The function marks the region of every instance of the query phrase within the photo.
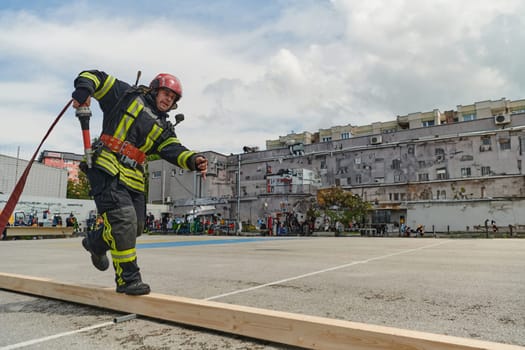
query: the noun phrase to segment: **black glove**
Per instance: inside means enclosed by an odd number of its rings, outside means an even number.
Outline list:
[[[90,94],[89,90],[85,88],[79,87],[72,93],[72,97],[81,105],[85,103]]]
[[[83,173],[87,174],[87,172],[89,168],[86,161],[81,161],[79,164],[79,168]]]

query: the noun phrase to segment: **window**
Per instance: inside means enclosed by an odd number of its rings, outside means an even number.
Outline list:
[[[440,168],[436,170],[436,178],[439,180],[443,180],[448,179],[448,176],[446,168]]]
[[[483,136],[482,135],[481,140],[482,145],[491,145],[491,140],[490,136]]]
[[[357,157],[354,159],[355,164],[361,164],[361,158]]]
[[[322,142],[328,142],[332,141],[332,137],[330,136],[326,136],[328,137],[323,137],[322,140]]]
[[[481,139],[480,152],[485,152],[490,151],[492,150],[491,143],[491,137],[489,136],[481,136]]]
[[[161,171],[155,171],[151,173],[152,179],[156,179],[161,178]]]
[[[463,121],[468,121],[475,120],[476,118],[476,113],[474,112],[472,113],[463,114]]]
[[[418,164],[419,168],[425,168],[426,162],[424,161],[418,161]]]
[[[401,161],[398,159],[394,159],[392,162],[392,169],[400,169]]]
[[[500,146],[500,150],[509,150],[511,149],[511,145],[510,138],[500,138],[499,141]]]
[[[481,169],[481,175],[483,176],[487,176],[491,174],[491,168],[488,166],[482,166]]]
[[[434,126],[435,124],[434,120],[430,120],[428,121],[424,121],[422,122],[422,126],[425,127]]]
[[[470,177],[471,175],[471,168],[469,167],[465,167],[467,168],[461,168],[461,176],[464,177]]]
[[[344,132],[342,133],[341,134],[341,139],[349,139],[350,137],[350,133],[348,132]]]
[[[401,180],[401,176],[399,174],[395,174],[394,177],[394,182],[400,182]]]
[[[355,179],[355,183],[357,184],[361,184],[361,175],[356,175]]]
[[[421,173],[419,174],[418,175],[418,181],[428,181],[429,177],[428,178],[428,173]]]

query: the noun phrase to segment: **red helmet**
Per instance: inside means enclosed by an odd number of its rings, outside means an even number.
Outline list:
[[[181,84],[178,78],[170,74],[162,73],[156,76],[150,83],[150,88],[154,90],[161,88],[166,88],[172,91],[177,94],[175,101],[176,103],[182,96],[182,89]]]

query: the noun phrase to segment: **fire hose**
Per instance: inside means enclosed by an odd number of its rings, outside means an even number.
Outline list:
[[[71,104],[73,100],[71,98],[63,108],[54,121],[47,132],[37,148],[25,169],[14,188],[6,204],[1,212],[0,217],[0,236],[1,236],[17,204],[25,186],[26,181],[33,163],[40,150],[41,146],[50,134],[53,129],[68,108]],[[89,139],[89,150],[91,148]],[[84,143],[85,141],[85,135],[84,137]],[[86,147],[86,143],[84,146]]]

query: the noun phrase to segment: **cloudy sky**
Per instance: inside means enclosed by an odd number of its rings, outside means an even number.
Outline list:
[[[137,71],[142,70],[141,84],[147,84],[157,73],[168,72],[179,77],[183,86],[183,97],[176,112],[185,114],[186,120],[176,128],[178,136],[187,147],[200,151],[213,150],[225,154],[240,153],[244,145],[265,147],[265,141],[293,132],[312,131],[337,125],[360,125],[395,119],[397,115],[435,110],[449,110],[480,100],[525,99],[525,1],[517,0],[366,0],[290,0],[144,1],[139,5],[132,1],[1,0],[0,9],[0,114],[1,122],[0,153],[29,159],[57,115],[70,98],[74,78],[83,69],[99,69],[134,84]],[[41,149],[82,153],[80,126],[73,109],[69,109]],[[93,137],[100,132],[102,114],[96,106],[91,123]]]

